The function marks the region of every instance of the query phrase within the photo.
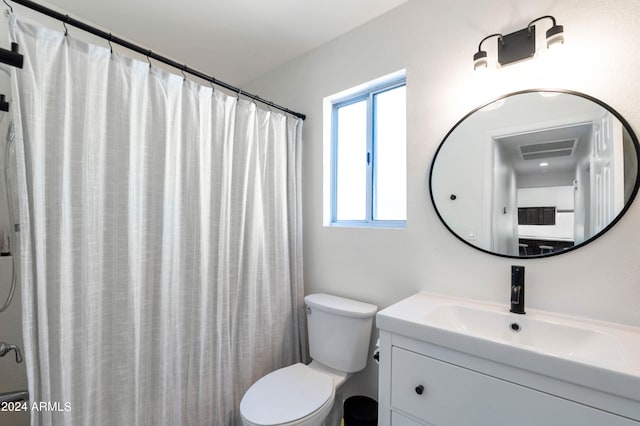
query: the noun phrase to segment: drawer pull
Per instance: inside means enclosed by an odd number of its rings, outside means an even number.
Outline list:
[[[422,395],[424,391],[424,386],[422,385],[420,385],[415,388],[415,392],[419,395]]]

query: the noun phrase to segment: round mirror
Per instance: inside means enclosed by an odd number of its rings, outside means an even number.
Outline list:
[[[614,225],[628,208],[635,196],[639,185],[638,166],[640,151],[637,138],[624,118],[603,102],[581,93],[551,90],[531,90],[510,94],[475,110],[463,117],[446,136],[435,154],[430,173],[430,194],[437,214],[448,229],[463,242],[488,253],[513,258],[549,256],[569,251],[596,239]]]

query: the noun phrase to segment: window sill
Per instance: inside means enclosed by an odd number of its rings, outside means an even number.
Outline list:
[[[370,228],[377,229],[406,229],[406,221],[338,221],[336,222],[332,222],[325,226],[329,227],[342,228],[362,228],[366,229]]]

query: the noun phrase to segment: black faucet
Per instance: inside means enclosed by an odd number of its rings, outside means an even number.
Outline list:
[[[512,265],[511,270],[511,303],[510,312],[518,314],[525,314],[525,267],[523,266]]]

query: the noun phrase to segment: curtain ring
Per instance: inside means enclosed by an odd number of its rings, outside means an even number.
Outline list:
[[[213,82],[215,79],[211,80],[209,80],[209,83],[212,89],[212,93],[215,93],[215,86]]]
[[[111,42],[112,38],[112,34],[110,32],[109,35],[108,42],[111,54],[113,54],[113,47]]]
[[[66,25],[66,24],[69,20],[69,15],[65,15],[65,19],[62,23],[65,30],[64,37],[68,36],[68,29]]]
[[[8,4],[6,0],[3,0],[4,4],[8,7],[11,13],[13,13],[13,9],[11,5],[9,3]]]
[[[241,100],[240,99],[241,93],[242,95],[242,90],[240,89],[238,89],[237,96],[237,101]]]
[[[152,51],[150,50],[148,50],[148,52],[146,56],[149,66],[150,69],[152,66],[152,64],[150,60],[150,56],[152,55]]]
[[[182,74],[183,78],[183,82],[186,81],[187,78],[184,70],[188,68],[187,67],[185,63],[182,68],[180,70]]]

